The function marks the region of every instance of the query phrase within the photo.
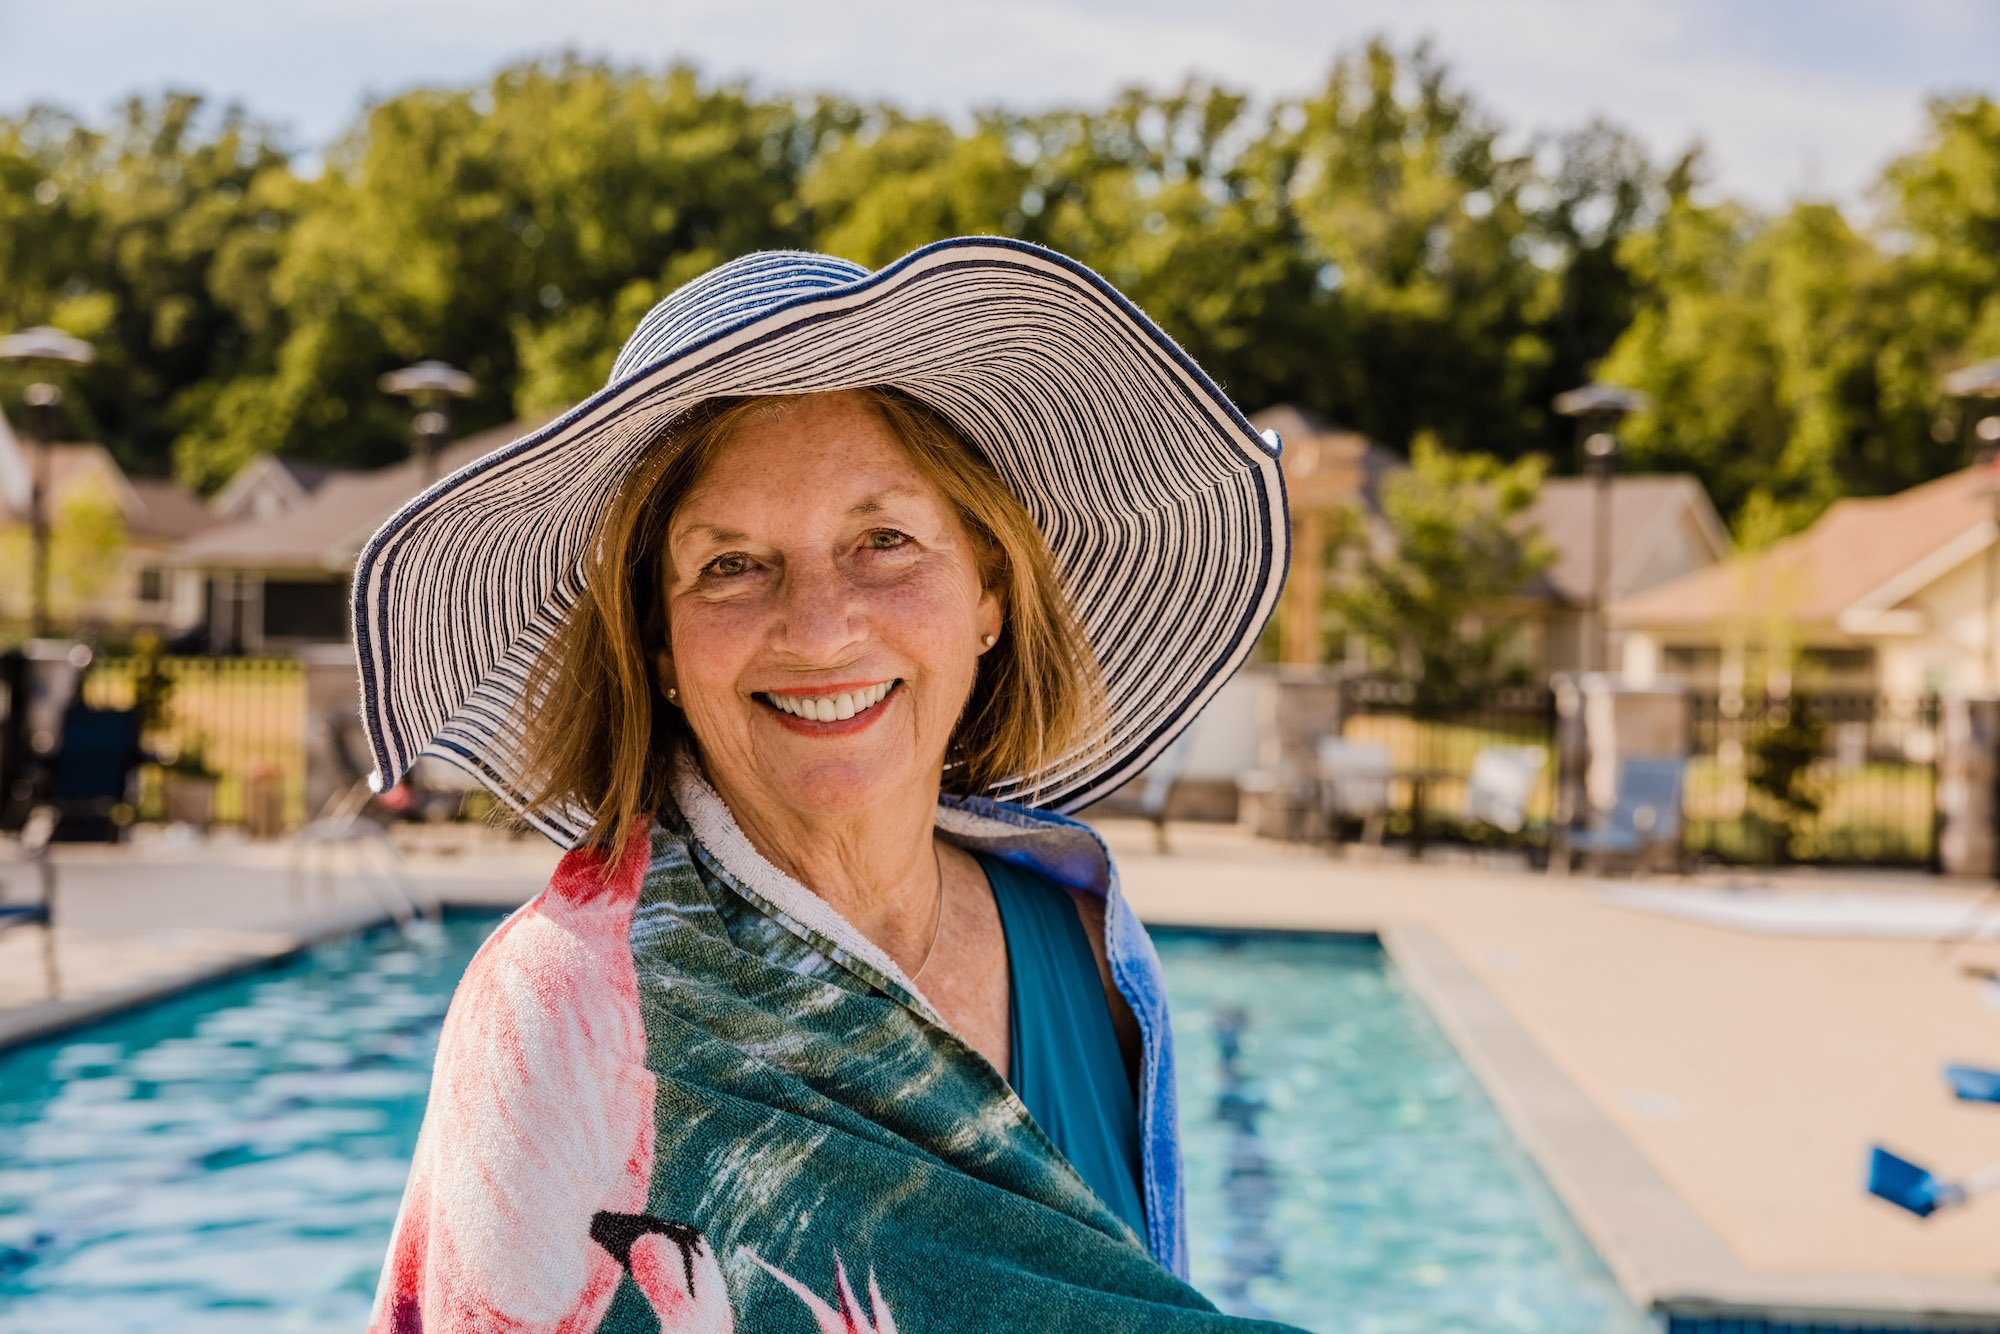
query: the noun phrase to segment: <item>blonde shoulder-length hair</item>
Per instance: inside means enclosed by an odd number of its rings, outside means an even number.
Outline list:
[[[529,675],[523,753],[529,811],[564,808],[589,814],[586,844],[622,850],[639,823],[670,804],[670,772],[677,753],[693,741],[682,712],[664,699],[654,670],[655,653],[667,644],[667,534],[675,509],[740,426],[754,414],[782,409],[793,397],[713,398],[675,419],[648,448],[600,517],[585,570],[583,594]],[[973,545],[983,587],[1000,591],[1007,621],[997,644],[981,658],[971,696],[949,743],[942,778],[945,791],[971,795],[1007,779],[1024,779],[1026,791],[1054,764],[1095,745],[1104,711],[1101,670],[1058,578],[1047,543],[1024,505],[979,451],[940,412],[905,392],[875,385],[855,391],[871,404],[922,474],[951,505]]]

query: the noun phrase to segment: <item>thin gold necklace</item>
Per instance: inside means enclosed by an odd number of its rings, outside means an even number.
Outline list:
[[[916,982],[930,962],[940,934],[944,891],[944,880],[942,872],[941,861],[934,837],[933,842],[934,865],[937,871],[937,895],[933,929],[925,955],[917,970],[909,977],[912,984]]]

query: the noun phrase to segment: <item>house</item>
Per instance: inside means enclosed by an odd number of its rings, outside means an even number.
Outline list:
[[[64,441],[44,447],[23,441],[0,413],[0,528],[6,535],[0,554],[0,619],[23,623],[32,613],[30,537],[32,484],[38,472],[44,478],[51,535],[50,601],[53,614],[67,624],[124,630],[168,628],[178,617],[168,560],[179,544],[210,526],[215,520],[198,496],[170,480],[129,477],[103,445]]]
[[[326,481],[347,471],[320,464],[282,458],[267,453],[258,455],[242,466],[208,503],[217,523],[231,523],[245,519],[264,519],[296,508],[310,498]]]
[[[1324,640],[1322,610],[1329,559],[1354,511],[1379,517],[1382,485],[1407,462],[1398,453],[1295,407],[1280,405],[1251,415],[1251,425],[1280,435],[1293,538],[1292,564],[1278,613],[1278,658],[1284,663],[1312,665],[1343,656]],[[1522,655],[1537,674],[1594,667],[1595,541],[1599,529],[1597,484],[1582,477],[1547,477],[1523,522],[1539,529],[1555,550],[1556,562],[1504,611],[1522,625]],[[1603,527],[1608,533],[1607,604],[1725,559],[1732,549],[1728,533],[1698,480],[1686,475],[1640,475],[1614,478],[1603,493],[1609,499]],[[1619,660],[1615,632],[1610,661]]]
[[[2000,682],[2000,569],[1996,569],[1996,495],[1992,478],[1968,468],[1892,496],[1844,499],[1831,506],[1811,527],[1758,552],[1618,601],[1611,612],[1624,637],[1624,670],[1642,680],[1673,674],[1699,687],[1764,684],[1745,677],[1761,669],[1820,686],[1908,699],[1943,690],[1994,690]]]
[[[173,557],[185,595],[177,631],[216,652],[276,653],[312,644],[344,642],[349,636],[349,582],[359,551],[380,525],[428,484],[423,464],[414,459],[368,471],[316,469],[267,457],[252,462],[217,495],[216,504],[237,516],[210,528],[179,547]],[[554,413],[476,433],[453,442],[439,456],[436,475],[444,475],[540,427]]]
[[[1277,613],[1278,658],[1288,664],[1316,665],[1326,660],[1322,612],[1324,576],[1349,514],[1355,510],[1377,512],[1380,479],[1405,463],[1401,456],[1360,434],[1291,405],[1277,405],[1249,416],[1251,425],[1261,431],[1275,431],[1282,443],[1281,455],[1292,534],[1291,566]]]
[[[1613,478],[1603,486],[1585,477],[1546,477],[1525,517],[1554,549],[1555,561],[1527,591],[1523,612],[1530,656],[1545,674],[1613,666],[1622,661],[1621,631],[1614,617],[1608,627],[1609,653],[1600,653],[1597,640],[1599,619],[1595,617],[1598,533],[1606,535],[1605,607],[1725,561],[1734,551],[1730,536],[1698,479],[1684,474],[1643,474]]]

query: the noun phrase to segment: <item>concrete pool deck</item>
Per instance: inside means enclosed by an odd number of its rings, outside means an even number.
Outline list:
[[[2000,965],[2000,943],[1969,943],[1950,955],[1930,941],[1763,936],[1619,907],[1594,897],[1590,880],[1387,857],[1351,859],[1250,840],[1232,829],[1175,825],[1173,856],[1154,854],[1148,825],[1103,820],[1132,902],[1150,923],[1377,933],[1635,1300],[1691,1315],[1750,1310],[1885,1322],[2000,1328],[2000,1219],[1994,1201],[1920,1221],[1866,1196],[1860,1187],[1865,1146],[1877,1140],[1952,1177],[2000,1159],[2000,1108],[1954,1102],[1939,1076],[1946,1062],[2000,1064],[2000,1017],[1960,964]],[[384,912],[352,877],[301,903],[286,889],[287,852],[278,846],[157,844],[134,849],[62,849],[57,941],[66,999],[42,998],[38,931],[0,933],[0,1044],[58,1027],[381,920]],[[472,838],[459,852],[411,851],[406,870],[427,896],[447,902],[512,905],[540,888],[556,855],[545,843]],[[1811,887],[1957,895],[1970,905],[1979,889],[1923,878],[1819,876],[1792,878]],[[0,882],[21,871],[0,863]]]

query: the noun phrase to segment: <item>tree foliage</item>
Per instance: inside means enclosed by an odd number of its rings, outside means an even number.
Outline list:
[[[567,405],[599,388],[620,343],[646,309],[694,273],[757,247],[814,247],[876,266],[943,235],[992,232],[1047,244],[1087,262],[1137,301],[1248,409],[1288,400],[1400,450],[1425,431],[1451,450],[1575,464],[1569,426],[1549,413],[1552,397],[1593,375],[1645,389],[1655,408],[1625,430],[1634,465],[1694,471],[1742,534],[1790,531],[1840,496],[1894,491],[1958,465],[1956,446],[1935,436],[1940,373],[2000,348],[2000,106],[1975,95],[1934,100],[1922,138],[1881,177],[1881,230],[1866,232],[1830,203],[1805,201],[1768,216],[1712,194],[1698,147],[1657,166],[1630,136],[1602,119],[1519,142],[1430,49],[1375,41],[1338,54],[1306,95],[1262,100],[1206,79],[1121,91],[1101,104],[983,110],[957,121],[831,96],[798,97],[711,78],[691,66],[631,67],[565,54],[521,62],[474,86],[415,89],[374,104],[312,163],[251,114],[180,90],[129,101],[101,126],[42,105],[0,118],[0,327],[51,322],[94,341],[101,360],[75,381],[70,434],[103,439],[126,467],[215,487],[258,450],[347,465],[385,462],[407,448],[408,408],[376,390],[379,373],[427,356],[465,366],[482,386],[458,418],[469,429]]]
[[[1555,554],[1538,530],[1523,521],[1537,494],[1546,465],[1536,455],[1506,464],[1487,454],[1451,454],[1426,433],[1416,439],[1410,466],[1384,482],[1379,529],[1357,510],[1344,525],[1343,575],[1327,595],[1332,629],[1362,641],[1374,666],[1411,687],[1416,717],[1441,717],[1521,678],[1514,599],[1551,563]]]

